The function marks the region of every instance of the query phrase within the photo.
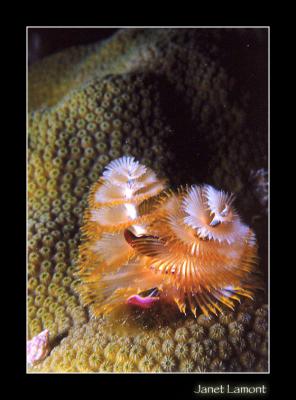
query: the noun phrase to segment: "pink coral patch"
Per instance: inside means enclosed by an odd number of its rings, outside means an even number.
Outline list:
[[[159,297],[142,297],[139,295],[133,295],[127,299],[127,304],[129,304],[137,306],[144,309],[148,309],[152,307],[155,303],[159,301]]]
[[[44,359],[47,355],[49,351],[49,333],[48,329],[46,329],[29,341],[27,343],[27,360],[28,362],[31,366],[40,361]]]

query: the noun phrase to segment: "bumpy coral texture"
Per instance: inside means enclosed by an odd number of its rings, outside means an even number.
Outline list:
[[[61,344],[53,349],[49,357],[44,361],[35,367],[36,371],[67,372],[71,371],[76,372],[186,372],[263,371],[267,370],[267,337],[266,333],[267,317],[267,310],[265,306],[259,307],[245,301],[236,312],[228,312],[217,317],[207,317],[200,315],[197,320],[190,317],[175,318],[175,310],[146,311],[144,315],[137,311],[131,312],[116,323],[116,318],[104,317],[91,321],[82,327],[71,329],[69,336],[62,340]],[[127,318],[135,321],[134,324],[124,322]]]
[[[45,59],[31,68],[29,75],[28,190],[29,201],[28,216],[28,335],[30,339],[45,329],[49,329],[52,354],[48,358],[59,369],[54,353],[63,354],[64,348],[61,339],[68,335],[67,342],[75,340],[74,332],[81,332],[102,322],[89,322],[88,310],[81,305],[74,289],[78,283],[73,276],[80,237],[80,228],[90,186],[98,179],[106,165],[112,160],[124,155],[130,155],[154,169],[160,176],[166,173],[172,184],[207,182],[230,191],[244,193],[239,200],[245,217],[250,219],[254,214],[248,204],[253,204],[260,216],[257,228],[262,225],[262,213],[249,184],[249,171],[266,167],[266,144],[261,126],[252,127],[253,108],[248,108],[239,88],[223,67],[225,55],[222,46],[232,37],[238,37],[235,31],[156,29],[132,29],[121,31],[105,42],[84,47],[73,48]],[[92,370],[109,369],[111,365],[99,358]],[[68,361],[75,364],[76,356],[74,350],[68,354]],[[88,352],[87,340],[80,349]],[[149,365],[149,354],[141,364]],[[266,325],[260,324],[262,333],[266,332]],[[182,369],[178,362],[174,368]],[[134,368],[142,369],[137,363]]]

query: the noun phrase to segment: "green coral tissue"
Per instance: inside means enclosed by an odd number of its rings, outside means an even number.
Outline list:
[[[205,182],[239,194],[237,199],[244,218],[252,225],[258,238],[260,257],[259,267],[266,282],[266,182],[264,173],[267,169],[267,138],[265,122],[258,110],[253,89],[248,87],[248,72],[240,73],[241,66],[232,61],[237,50],[242,60],[249,57],[246,41],[259,49],[264,45],[264,35],[258,30],[253,34],[237,29],[126,29],[120,30],[107,40],[92,45],[73,47],[43,59],[30,67],[28,82],[29,109],[28,122],[28,297],[27,305],[28,341],[48,328],[50,351],[46,358],[28,370],[35,372],[212,372],[268,371],[268,309],[265,296],[259,293],[254,300],[243,301],[236,309],[211,318],[201,315],[197,318],[180,316],[160,305],[153,311],[122,311],[122,316],[103,315],[97,319],[90,319],[88,309],[81,304],[75,289],[79,283],[75,276],[76,262],[80,240],[80,231],[91,185],[99,179],[105,166],[111,161],[125,155],[130,155],[157,172],[159,176],[168,178],[171,186]],[[255,65],[259,56],[254,52]]]

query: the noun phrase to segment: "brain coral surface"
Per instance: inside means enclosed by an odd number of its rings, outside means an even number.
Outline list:
[[[265,126],[252,105],[252,92],[245,91],[244,81],[236,75],[234,66],[229,61],[229,52],[241,51],[244,36],[235,30],[185,29],[129,29],[118,31],[113,37],[97,44],[72,48],[46,58],[30,67],[29,76],[28,191],[29,200],[28,215],[28,339],[49,328],[51,352],[45,361],[34,367],[32,371],[167,371],[261,371],[267,369],[267,312],[263,299],[234,312],[225,312],[225,319],[206,321],[180,318],[177,322],[173,317],[162,325],[160,330],[152,323],[147,325],[142,315],[135,326],[120,330],[116,319],[103,316],[97,320],[89,320],[88,310],[80,304],[75,288],[79,284],[74,273],[82,223],[90,186],[97,181],[106,165],[112,160],[124,155],[130,155],[169,179],[172,186],[188,183],[209,183],[238,194],[238,204],[247,223],[252,223],[263,250],[265,239],[266,210],[250,175],[267,168]],[[262,39],[260,35],[250,37],[255,46],[260,47]],[[225,52],[225,43],[230,40],[234,47]]]

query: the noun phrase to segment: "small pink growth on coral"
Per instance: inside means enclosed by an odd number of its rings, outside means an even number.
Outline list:
[[[159,297],[143,297],[139,295],[133,295],[127,299],[127,304],[129,304],[137,306],[141,308],[146,309],[151,308],[155,303],[159,301]]]
[[[48,329],[45,329],[45,330],[31,339],[31,340],[27,342],[27,362],[32,366],[36,363],[44,359],[47,355],[49,351],[49,333]]]

